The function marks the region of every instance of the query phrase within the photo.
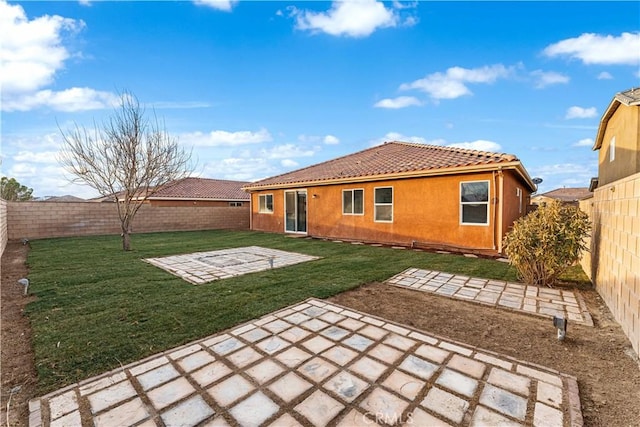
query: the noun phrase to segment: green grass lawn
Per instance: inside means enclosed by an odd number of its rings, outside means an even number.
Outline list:
[[[207,231],[140,234],[132,237],[132,252],[122,252],[120,236],[108,236],[50,239],[31,241],[32,248],[28,257],[30,290],[38,299],[26,307],[34,333],[34,345],[40,393],[45,393],[142,358],[209,335],[310,297],[325,298],[369,282],[385,280],[409,267],[423,268],[480,277],[510,280],[516,279],[514,270],[505,263],[465,257],[288,237],[275,234],[216,230]],[[319,256],[319,260],[199,285],[192,285],[140,259],[252,245],[261,246]]]

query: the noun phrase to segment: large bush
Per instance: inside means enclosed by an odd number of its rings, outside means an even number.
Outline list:
[[[551,202],[538,208],[533,212],[515,222],[512,230],[504,238],[504,250],[511,263],[516,269],[521,280],[528,284],[552,286],[565,270],[579,260],[582,251],[587,249],[585,242],[590,230],[590,222],[587,215],[576,207],[562,204],[558,202]]]

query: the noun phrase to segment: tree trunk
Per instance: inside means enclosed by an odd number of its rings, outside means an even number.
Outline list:
[[[131,250],[130,239],[130,234],[128,230],[124,230],[122,234],[122,246],[124,251],[128,251]]]

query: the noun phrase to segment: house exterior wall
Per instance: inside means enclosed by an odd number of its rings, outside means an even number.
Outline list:
[[[626,106],[621,104],[615,111],[607,123],[599,153],[599,186],[608,184],[620,179],[634,174],[640,172],[640,107],[636,106]],[[611,160],[611,141],[615,136],[615,155],[613,160]]]
[[[531,195],[531,191],[511,173],[506,172],[503,178],[503,189],[502,202],[503,209],[502,222],[502,239],[506,233],[510,231],[513,226],[514,221],[526,214],[528,205],[530,201]]]
[[[496,235],[497,225],[496,207],[491,201],[497,199],[498,183],[497,173],[481,172],[462,175],[439,176],[368,182],[339,184],[297,188],[307,191],[307,234],[318,237],[409,245],[413,243],[441,244],[449,246],[496,251],[501,236]],[[252,230],[284,233],[284,189],[272,190],[262,190],[252,193]],[[460,183],[468,181],[489,181],[489,225],[462,225],[460,218]],[[393,187],[393,222],[375,222],[374,217],[374,189],[380,187]],[[343,190],[364,189],[364,213],[360,215],[342,215]],[[273,194],[273,213],[258,213],[260,194]],[[514,203],[516,179],[510,173],[506,173],[505,186],[514,193],[508,202]],[[510,225],[519,209],[517,205],[508,211],[503,220],[505,225]]]
[[[640,355],[640,172],[628,177],[600,187],[595,190],[593,198],[580,201],[580,208],[589,215],[592,222],[591,238],[589,242],[590,251],[584,253],[581,262],[583,268],[630,340],[636,353]]]
[[[7,202],[8,239],[32,239],[56,237],[113,234],[121,233],[116,207],[114,203],[66,202]],[[145,204],[140,209],[134,219],[132,229],[134,233],[165,231],[220,229],[248,229],[250,218],[249,206],[237,207],[200,207],[196,209],[192,207],[159,207]]]

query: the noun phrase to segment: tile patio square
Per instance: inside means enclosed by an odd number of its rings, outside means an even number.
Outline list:
[[[257,348],[258,347],[267,354],[271,355],[287,348],[291,345],[288,341],[286,341],[277,336],[273,336],[266,339],[257,344]]]
[[[247,374],[254,378],[258,383],[263,384],[268,381],[277,376],[285,370],[281,366],[269,359],[268,359],[246,370]]]
[[[345,406],[329,396],[325,393],[319,390],[317,390],[306,399],[295,407],[295,410],[306,418],[315,426],[324,426],[338,414]]]
[[[88,396],[89,402],[91,407],[91,411],[95,414],[119,402],[129,399],[137,394],[135,390],[129,381],[124,381],[119,383]]]
[[[406,374],[399,370],[395,370],[386,379],[382,384],[382,385],[395,392],[405,397],[410,400],[414,399],[422,389],[426,383],[425,382],[414,377]]]
[[[232,372],[225,364],[220,361],[217,361],[200,369],[190,374],[190,375],[201,387],[205,387],[214,382],[226,376]]]
[[[387,370],[387,366],[376,361],[370,358],[365,356],[354,363],[348,369],[359,374],[365,378],[371,381],[375,381]]]
[[[310,332],[295,326],[279,334],[280,337],[290,342],[295,343],[308,336]]]
[[[254,386],[241,376],[237,374],[228,379],[208,389],[208,392],[220,406],[227,406],[243,396],[254,390]]]
[[[268,388],[279,397],[287,403],[301,395],[310,388],[312,387],[312,384],[292,372],[290,372],[273,383]]]
[[[457,423],[461,422],[466,412],[469,407],[469,403],[465,400],[459,398],[452,394],[437,388],[433,387],[429,391],[426,397],[421,403],[422,406],[451,420]]]
[[[178,401],[196,391],[191,385],[183,376],[177,379],[163,385],[150,391],[147,395],[156,409],[160,410],[173,403]]]
[[[192,371],[210,363],[216,360],[215,358],[205,351],[199,351],[188,356],[184,358],[178,362],[181,368],[188,372]]]
[[[197,395],[181,403],[169,410],[161,414],[161,417],[166,426],[189,425],[197,425],[215,413],[213,409],[207,404],[201,396]],[[123,422],[119,425],[125,425]]]
[[[146,406],[139,397],[134,399],[112,409],[97,416],[95,422],[96,427],[107,426],[128,425],[132,425],[147,418],[150,414],[146,411]]]
[[[376,388],[361,402],[360,407],[370,414],[374,415],[382,420],[386,423],[392,425],[401,420],[405,409],[409,406],[408,402],[380,388]]]
[[[478,383],[476,380],[449,369],[444,369],[436,381],[436,384],[453,391],[471,398],[477,389]]]
[[[274,356],[277,360],[290,368],[296,367],[313,356],[311,354],[296,347],[292,347],[285,351]]]
[[[337,345],[322,353],[320,355],[334,362],[339,366],[345,366],[359,354],[354,351],[344,347]]]
[[[435,372],[438,368],[438,365],[433,364],[425,360],[412,355],[409,355],[398,367],[409,373],[417,376],[423,379],[428,380]]]
[[[347,402],[351,402],[367,389],[368,389],[370,385],[364,381],[346,371],[340,371],[339,373],[330,379],[324,384],[324,388],[334,393],[343,400]]]
[[[143,388],[143,389],[148,390],[166,382],[181,375],[172,365],[168,364],[147,372],[137,377],[138,381]]]
[[[338,368],[331,364],[318,357],[316,357],[311,360],[300,367],[297,371],[308,378],[317,383],[321,382],[323,380],[335,372]]]
[[[313,338],[306,341],[302,343],[303,346],[313,353],[319,353],[334,345],[333,342],[321,336],[317,336]]]
[[[279,406],[261,392],[259,391],[235,406],[230,411],[231,415],[238,421],[239,425],[249,427],[257,427],[278,412]]]
[[[373,357],[384,362],[392,364],[401,357],[404,353],[389,346],[384,344],[379,344],[370,350],[368,354]]]
[[[251,347],[247,347],[228,356],[227,355],[227,359],[232,362],[236,366],[241,368],[251,364],[256,361],[262,358],[263,356],[252,348]]]
[[[480,398],[480,403],[499,412],[514,418],[524,421],[527,407],[527,399],[518,396],[500,388],[495,387],[490,384],[486,384]]]

